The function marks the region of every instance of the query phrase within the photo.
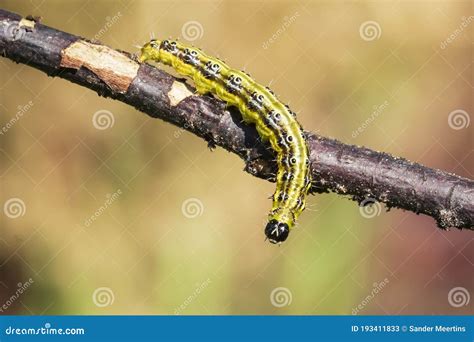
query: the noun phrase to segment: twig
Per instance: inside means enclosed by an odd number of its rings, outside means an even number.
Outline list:
[[[232,109],[226,109],[224,103],[212,97],[195,95],[192,89],[180,80],[152,66],[138,63],[132,55],[114,50],[100,44],[88,42],[77,36],[62,32],[41,24],[31,17],[25,19],[11,12],[0,10],[0,54],[18,63],[23,63],[43,71],[49,75],[63,78],[95,91],[100,95],[122,101],[153,117],[162,119],[197,135],[207,141],[211,147],[217,145],[240,156],[246,163],[245,170],[258,177],[271,180],[275,170],[273,155],[259,139],[254,127],[243,125],[239,113]],[[349,145],[311,133],[306,133],[311,151],[311,162],[314,182],[312,192],[319,193],[332,191],[342,195],[346,195],[362,204],[384,202],[388,208],[395,207],[428,215],[435,219],[441,228],[452,227],[474,229],[474,181],[379,152],[360,147]]]

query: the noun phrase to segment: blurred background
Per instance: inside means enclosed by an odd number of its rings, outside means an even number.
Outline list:
[[[243,161],[219,148],[211,152],[204,141],[169,124],[151,118],[122,103],[99,97],[95,92],[2,58],[0,62],[0,127],[0,205],[0,314],[473,314],[474,232],[454,230],[446,232],[439,230],[431,218],[397,210],[387,211],[377,204],[361,210],[354,201],[332,194],[311,196],[297,228],[280,247],[264,242],[263,229],[275,185],[245,174]],[[177,37],[222,58],[234,68],[245,68],[259,83],[268,84],[297,114],[305,129],[352,144],[362,145],[473,179],[473,59],[474,15],[471,2],[410,1],[380,2],[282,1],[110,1],[2,0],[0,7],[24,15],[42,16],[43,23],[64,31],[100,41],[112,47],[133,52],[154,33],[157,38]]]

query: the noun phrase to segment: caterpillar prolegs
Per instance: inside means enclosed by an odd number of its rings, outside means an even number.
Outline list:
[[[295,117],[295,113],[280,101],[270,89],[255,82],[249,75],[244,72],[232,69],[223,62],[216,58],[210,57],[197,48],[187,46],[177,41],[169,40],[152,40],[141,48],[140,62],[151,60],[173,67],[179,74],[192,78],[195,84],[197,91],[201,94],[211,93],[231,106],[237,107],[241,113],[243,121],[249,124],[254,124],[262,140],[269,141],[277,157],[278,171],[276,177],[276,190],[273,196],[273,204],[269,216],[269,220],[265,228],[265,234],[271,243],[280,243],[286,240],[298,217],[305,207],[305,199],[311,184],[311,176],[309,164],[309,152],[302,128]]]

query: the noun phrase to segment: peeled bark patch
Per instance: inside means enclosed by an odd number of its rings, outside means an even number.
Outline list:
[[[18,26],[21,27],[28,28],[32,30],[35,26],[35,21],[26,18],[22,18],[19,23]]]
[[[174,106],[178,105],[181,101],[190,96],[193,96],[193,93],[188,89],[184,83],[178,81],[174,81],[172,85],[171,89],[168,93],[168,97],[172,106]]]
[[[133,61],[123,54],[106,46],[93,44],[82,40],[73,43],[61,52],[62,56],[60,67],[79,69],[85,67],[96,75],[110,87],[114,91],[121,93],[126,93],[132,80],[136,77],[139,68],[139,64]]]

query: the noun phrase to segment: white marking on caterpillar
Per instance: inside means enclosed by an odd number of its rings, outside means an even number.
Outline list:
[[[143,46],[141,52],[140,61],[153,60],[172,67],[180,74],[192,78],[196,87],[197,92],[201,94],[211,93],[228,104],[237,107],[241,113],[244,122],[254,124],[262,140],[268,141],[276,153],[278,168],[276,179],[276,190],[273,196],[273,204],[265,231],[268,239],[273,243],[280,243],[286,239],[297,218],[305,206],[305,198],[311,184],[311,178],[309,156],[309,151],[303,131],[289,107],[280,102],[271,90],[255,82],[247,73],[233,69],[217,58],[210,57],[197,48],[191,47],[176,41],[168,40],[161,41],[153,40]],[[178,103],[183,100],[175,94],[181,94],[182,88],[176,90],[172,88],[173,99],[169,98],[172,103]]]

